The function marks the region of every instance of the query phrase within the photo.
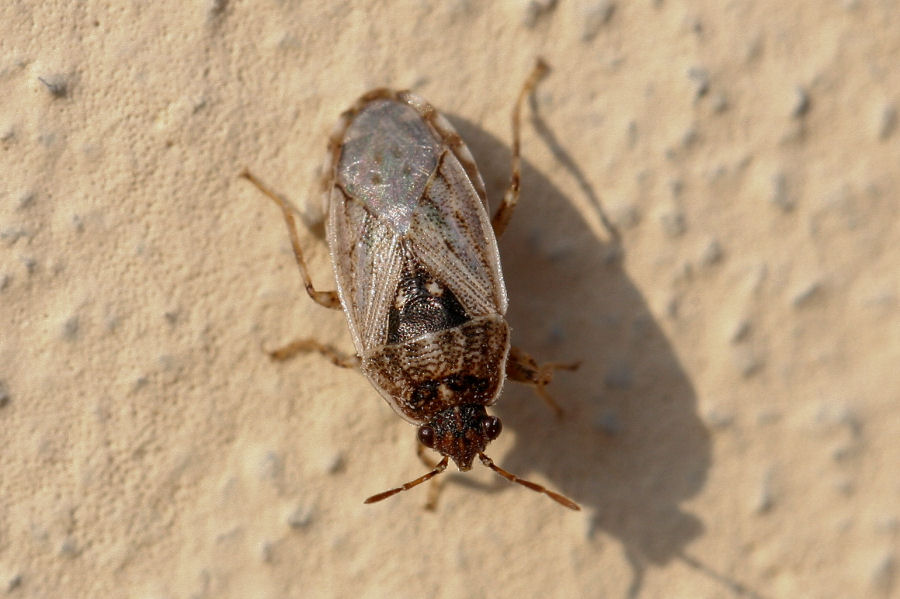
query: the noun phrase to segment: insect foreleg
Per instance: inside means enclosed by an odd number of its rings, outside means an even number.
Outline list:
[[[360,365],[360,360],[358,356],[345,354],[335,349],[329,345],[310,339],[298,339],[282,347],[272,350],[265,351],[273,360],[280,361],[284,361],[289,359],[300,353],[316,352],[322,354],[336,365],[343,368],[358,368]]]
[[[558,417],[562,415],[563,410],[546,390],[546,386],[552,382],[554,370],[576,370],[580,363],[559,363],[551,362],[539,365],[530,355],[518,348],[511,347],[506,366],[506,375],[511,380],[531,385],[536,392],[555,413]]]

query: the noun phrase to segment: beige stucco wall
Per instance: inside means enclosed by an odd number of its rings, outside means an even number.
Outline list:
[[[894,0],[824,1],[342,1],[34,2],[13,0],[0,3],[0,596],[177,598],[388,597],[897,597],[900,543],[900,173],[900,13]],[[523,126],[524,174],[522,204],[502,242],[515,342],[542,360],[583,360],[580,372],[560,374],[551,390],[567,413],[559,422],[528,389],[510,384],[497,409],[506,428],[489,453],[500,465],[573,497],[585,509],[576,514],[478,467],[466,475],[446,474],[438,513],[423,512],[424,488],[366,507],[362,499],[421,474],[412,427],[398,419],[358,373],[336,369],[317,354],[272,364],[260,350],[306,335],[350,350],[344,321],[305,297],[278,209],[236,176],[245,165],[293,201],[309,221],[319,213],[316,178],[332,123],[359,94],[375,86],[412,87],[449,115],[474,152],[496,201],[508,175],[510,108],[525,75],[539,54],[554,68],[536,92],[537,116]],[[300,234],[318,286],[332,287],[326,249],[314,230]],[[600,221],[606,212],[622,233],[620,260]]]

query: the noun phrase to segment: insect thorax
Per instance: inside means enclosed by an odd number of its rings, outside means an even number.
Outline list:
[[[425,334],[403,342],[382,346],[363,358],[363,369],[373,383],[391,397],[397,409],[409,419],[418,422],[427,422],[436,414],[454,406],[468,404],[489,405],[494,402],[502,387],[508,350],[509,329],[503,317],[498,314],[473,318],[454,327]]]

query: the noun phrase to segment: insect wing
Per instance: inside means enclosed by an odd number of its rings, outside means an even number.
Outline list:
[[[368,348],[375,346],[384,336],[383,332],[393,294],[402,269],[402,256],[399,237],[388,224],[371,214],[363,204],[345,196],[339,188],[335,187],[332,192],[329,214],[330,229],[329,237],[338,290],[356,350],[358,355],[363,356]]]
[[[429,272],[436,274],[455,294],[471,318],[494,314],[504,315],[506,310],[506,294],[499,263],[499,256],[493,232],[485,210],[456,155],[448,149],[442,155],[436,173],[429,182],[413,218],[408,237],[413,253]]]
[[[496,243],[485,208],[459,157],[470,155],[462,144],[455,150],[448,145],[442,132],[453,128],[424,101],[408,93],[411,103],[384,98],[365,103],[347,126],[333,171],[334,180],[329,203],[329,240],[337,283],[357,352],[363,357],[387,343],[391,308],[396,306],[404,273],[412,260],[453,292],[469,317],[506,313],[506,297]],[[436,115],[439,129],[426,121],[425,114]]]

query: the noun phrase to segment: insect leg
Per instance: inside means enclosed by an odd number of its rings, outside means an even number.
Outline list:
[[[442,486],[440,479],[435,478],[431,482],[429,486],[428,496],[424,508],[429,511],[435,511],[437,507],[437,503]],[[425,453],[426,447],[420,443],[417,443],[417,455],[426,467],[433,469],[437,467],[438,463],[430,459]]]
[[[279,205],[287,225],[295,258],[307,292],[314,301],[327,308],[340,309],[341,307],[337,291],[319,291],[315,289],[309,276],[305,260],[300,247],[295,220],[288,204],[280,197],[268,188],[246,169],[239,175],[252,183],[265,195]]]
[[[312,339],[298,339],[285,346],[266,352],[273,360],[280,361],[284,361],[289,359],[300,353],[313,352],[317,352],[323,355],[329,359],[336,365],[343,368],[358,368],[360,365],[360,360],[358,356],[354,355],[347,355],[340,352],[329,345],[321,343]]]
[[[502,203],[495,213],[492,220],[492,227],[496,237],[500,237],[505,230],[508,224],[519,198],[521,169],[520,150],[520,135],[521,109],[525,99],[532,91],[541,78],[549,71],[549,66],[539,57],[534,68],[522,88],[515,104],[512,115],[512,128],[513,138],[512,142],[511,171],[510,182]]]
[[[539,365],[530,355],[518,348],[511,347],[506,366],[506,374],[509,379],[514,381],[528,384],[534,387],[536,392],[559,417],[564,413],[561,408],[545,389],[552,381],[554,370],[576,370],[581,363],[556,363],[552,362]]]

